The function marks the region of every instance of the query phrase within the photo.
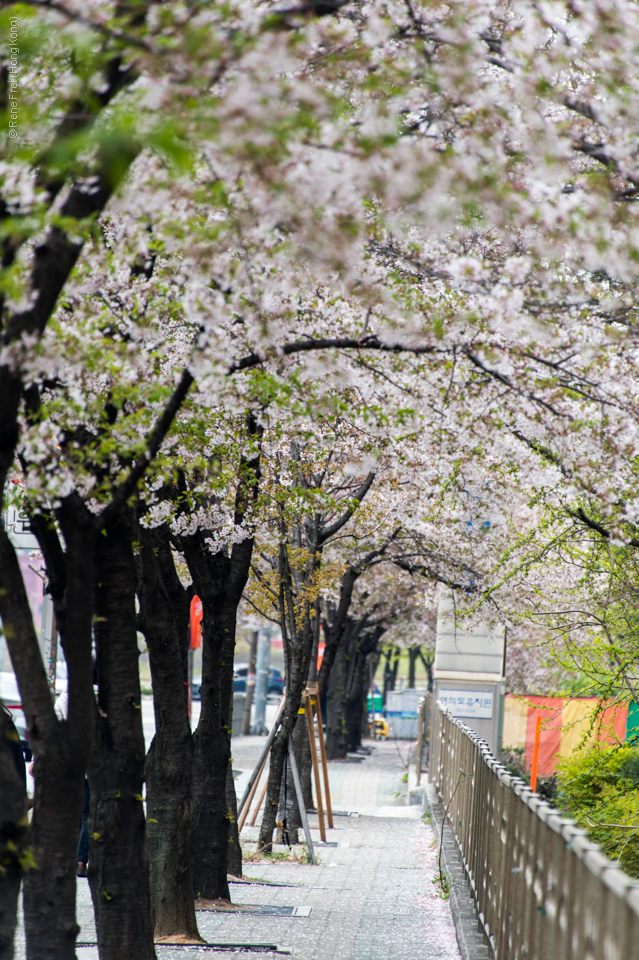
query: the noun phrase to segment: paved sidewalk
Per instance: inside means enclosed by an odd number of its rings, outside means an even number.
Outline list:
[[[316,816],[310,816],[312,835],[321,862],[316,866],[283,861],[246,863],[244,877],[258,882],[231,885],[234,904],[279,908],[280,915],[198,912],[199,931],[207,941],[271,943],[286,949],[297,960],[461,960],[448,901],[443,899],[434,880],[437,869],[437,851],[432,827],[421,818],[421,808],[406,806],[402,776],[408,743],[370,742],[373,752],[361,762],[329,764],[335,810],[358,812],[358,816],[336,815],[334,830],[328,831],[327,846],[320,845]],[[259,755],[261,738],[250,737],[234,740],[233,768],[248,771]],[[79,940],[94,940],[91,904],[86,881],[79,881],[78,918],[82,928]],[[158,947],[158,960],[194,960],[209,952],[197,947]],[[77,948],[78,960],[98,960],[96,947]],[[250,849],[250,839],[257,837],[257,827],[243,831],[242,838]],[[222,960],[239,955],[225,951],[214,954]],[[285,915],[287,908],[298,908],[295,916]]]

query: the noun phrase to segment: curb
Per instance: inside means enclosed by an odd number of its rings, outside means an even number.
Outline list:
[[[443,823],[444,808],[435,788],[426,778],[423,792],[425,812],[429,814],[438,845],[442,844],[442,869],[449,888],[451,910],[462,960],[492,960],[493,955],[492,951],[485,941],[475,904],[470,894],[470,890],[450,826]]]

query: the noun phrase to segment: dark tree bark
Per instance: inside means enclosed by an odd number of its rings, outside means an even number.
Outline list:
[[[327,613],[324,623],[325,649],[318,677],[318,683],[320,695],[326,690],[329,678],[346,625],[348,612],[351,605],[354,585],[359,575],[352,567],[348,569],[342,580],[339,603],[336,608],[330,601],[327,605]]]
[[[326,741],[326,752],[328,760],[344,759],[347,753],[345,712],[346,692],[346,685],[345,652],[341,647],[335,658],[331,672],[327,694]]]
[[[384,629],[381,625],[370,626],[366,616],[359,621],[349,620],[332,669],[327,702],[328,710],[326,747],[328,759],[341,759],[361,746],[369,679],[368,658],[375,650]]]
[[[177,577],[167,531],[147,530],[140,525],[136,536],[140,545],[138,567],[138,593],[140,605],[140,623],[147,643],[152,680],[156,732],[146,758],[145,773],[147,788],[147,841],[150,869],[151,918],[156,939],[179,936],[189,940],[200,940],[195,913],[191,855],[191,794],[193,747],[188,708],[187,651],[186,646],[189,600]]]
[[[313,772],[308,727],[307,722],[302,722],[306,719],[302,716],[297,726],[300,728],[300,732],[294,734],[294,740],[299,739],[300,743],[298,768],[300,771],[300,776],[303,796],[306,811],[315,811],[312,782]]]
[[[386,696],[389,691],[394,691],[396,683],[398,669],[400,657],[400,650],[397,648],[391,648],[386,653],[386,662],[384,670],[384,681],[383,702],[385,708],[386,702]]]
[[[302,696],[306,684],[319,622],[319,601],[310,601],[302,586],[311,583],[321,564],[322,551],[327,542],[347,525],[361,501],[365,498],[375,478],[375,473],[371,472],[354,492],[353,503],[339,516],[328,523],[319,513],[289,530],[283,517],[280,521],[280,546],[277,564],[280,584],[278,601],[275,605],[280,619],[286,663],[286,700],[283,719],[272,747],[265,808],[257,847],[265,852],[271,851],[281,792],[281,784],[289,738],[295,728]],[[288,548],[289,537],[293,546],[306,548],[309,558],[304,571],[292,571],[289,563]],[[302,487],[310,488],[322,483],[323,478],[307,477],[301,468],[297,479]],[[293,459],[299,461],[299,452],[293,451]]]
[[[301,658],[294,665],[295,669],[291,671],[291,678],[287,685],[286,703],[282,722],[274,741],[272,748],[265,808],[259,835],[258,848],[266,852],[271,852],[273,833],[276,825],[278,809],[280,804],[280,790],[289,736],[291,736],[296,724],[303,691],[306,683],[309,656],[304,663],[304,653],[300,650]]]
[[[227,768],[226,789],[227,817],[228,821],[228,855],[227,874],[238,878],[242,878],[242,850],[239,838],[237,800],[232,769],[232,757]]]
[[[35,798],[28,843],[35,866],[24,877],[24,914],[28,960],[54,956],[63,960],[75,958],[75,940],[79,929],[75,920],[76,854],[84,791],[84,776],[92,736],[94,712],[91,655],[93,529],[91,519],[80,500],[72,495],[64,500],[57,516],[65,536],[65,551],[54,529],[43,522],[38,528],[49,574],[55,611],[69,675],[68,718],[60,722],[56,716],[16,554],[4,528],[0,527],[0,612],[29,727],[30,742],[34,753]]]
[[[414,690],[416,682],[416,666],[417,660],[420,656],[421,652],[419,647],[411,647],[408,649],[409,661],[409,672],[408,687]]]
[[[280,799],[284,762],[288,747],[288,741],[296,726],[303,693],[307,680],[313,645],[314,633],[308,602],[300,625],[296,616],[293,594],[293,579],[288,560],[287,544],[283,541],[280,546],[279,558],[281,626],[285,652],[287,673],[286,682],[286,698],[283,719],[272,747],[265,807],[257,847],[265,852],[271,852]],[[312,563],[319,565],[319,555],[315,554]]]
[[[18,773],[14,757],[18,734],[7,712],[0,705],[0,960],[13,960],[18,901],[23,869],[27,859],[28,826],[25,783]],[[17,748],[21,750],[18,739]]]
[[[193,792],[193,871],[195,896],[204,899],[230,899],[227,877],[228,867],[229,809],[227,799],[227,779],[231,758],[230,739],[231,719],[230,706],[233,672],[233,657],[237,609],[248,574],[248,563],[232,570],[231,558],[222,554],[211,555],[204,537],[197,534],[182,541],[195,589],[203,604],[203,645],[200,719],[194,737]],[[238,546],[246,548],[245,542],[234,546],[234,554]]]
[[[286,756],[281,780],[278,815],[278,823],[275,842],[283,844],[297,844],[301,842],[299,832],[302,827],[302,822],[291,768]],[[307,727],[303,716],[299,715],[299,719],[294,728],[291,739],[299,773],[306,810],[313,810],[311,786],[311,761]]]
[[[429,657],[425,657],[423,652],[420,647],[419,655],[427,674],[428,691],[432,693],[433,687],[433,675],[432,671],[434,655],[434,651],[431,650]]]
[[[101,960],[155,960],[150,909],[149,878],[142,793],[145,753],[142,720],[135,605],[136,573],[132,549],[132,525],[130,516],[126,515],[110,523],[96,545],[95,633],[99,690],[95,746],[89,769],[91,797],[90,855],[89,874]]]
[[[195,896],[204,899],[230,899],[228,880],[230,846],[240,841],[237,835],[237,801],[230,796],[235,793],[231,770],[231,739],[233,676],[233,663],[238,608],[249,574],[254,542],[252,535],[234,544],[230,553],[223,551],[213,554],[207,543],[207,531],[179,538],[180,548],[187,562],[196,592],[203,604],[202,634],[203,638],[202,659],[201,707],[200,718],[194,737],[193,784],[193,874]],[[250,415],[247,420],[247,436],[257,450],[241,460],[235,504],[235,524],[240,527],[257,498],[260,478],[259,451],[263,430]],[[235,851],[234,870],[240,868]]]
[[[228,829],[228,855],[227,874],[238,878],[242,878],[242,850],[239,835],[237,801],[232,765],[232,758],[230,756],[226,779],[226,794]],[[233,709],[233,682],[231,679],[231,691],[229,707],[229,714],[232,719]]]

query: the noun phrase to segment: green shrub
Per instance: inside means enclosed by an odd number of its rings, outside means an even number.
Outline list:
[[[604,852],[610,859],[618,860],[629,875],[639,878],[639,750],[633,745],[597,745],[577,751],[559,763],[557,771],[558,788],[555,802],[565,813],[586,829],[592,840],[600,844]]]

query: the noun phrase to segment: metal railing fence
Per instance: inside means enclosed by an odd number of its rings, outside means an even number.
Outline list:
[[[588,840],[587,832],[562,816],[490,755],[487,745],[466,726],[436,705],[433,710],[428,777],[439,793],[463,863],[484,931],[490,942],[496,960],[639,960],[639,885],[603,855],[598,845]]]

